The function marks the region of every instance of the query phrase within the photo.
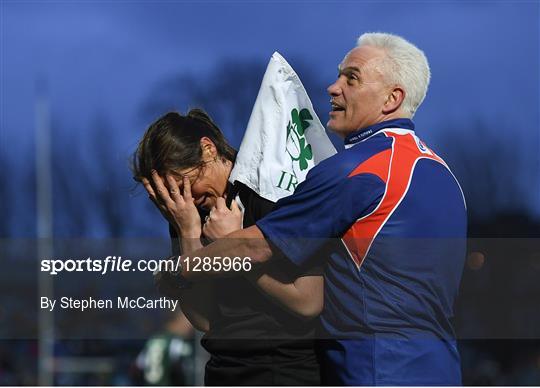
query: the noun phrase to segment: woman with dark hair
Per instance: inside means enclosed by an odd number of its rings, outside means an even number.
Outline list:
[[[194,327],[206,333],[201,343],[211,355],[205,373],[205,385],[320,385],[319,366],[314,353],[313,335],[318,316],[322,309],[323,280],[318,270],[302,271],[287,261],[276,260],[274,264],[243,277],[215,279],[199,283],[177,295],[182,309]],[[135,178],[142,182],[152,200],[169,223],[175,255],[189,253],[201,247],[205,238],[215,240],[243,227],[249,227],[273,209],[273,203],[261,197],[244,185],[237,183],[231,185],[228,180],[237,153],[227,142],[219,129],[204,111],[195,108],[185,116],[172,112],[161,117],[148,128],[134,155],[133,170]]]

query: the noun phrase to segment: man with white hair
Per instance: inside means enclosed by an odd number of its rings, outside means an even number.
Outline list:
[[[339,67],[338,79],[328,88],[332,107],[328,127],[344,139],[345,149],[314,167],[292,195],[279,201],[273,211],[250,228],[236,232],[192,254],[199,257],[250,256],[254,264],[270,261],[273,251],[278,251],[299,267],[310,261],[321,261],[325,268],[325,296],[321,324],[322,328],[321,357],[324,383],[334,385],[461,385],[460,363],[451,322],[453,304],[458,290],[465,256],[466,212],[464,198],[458,183],[446,164],[416,136],[411,119],[425,97],[430,79],[429,65],[423,52],[403,38],[391,34],[367,33],[359,37],[357,46],[346,55]],[[182,286],[202,278],[222,274],[215,267],[207,273],[189,271],[190,258],[181,257],[182,272],[173,278]]]

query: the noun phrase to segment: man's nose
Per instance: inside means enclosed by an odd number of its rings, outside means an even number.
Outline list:
[[[340,94],[341,94],[341,88],[339,85],[339,80],[335,80],[337,81],[335,82],[329,86],[328,85],[327,91],[332,97],[337,96]]]

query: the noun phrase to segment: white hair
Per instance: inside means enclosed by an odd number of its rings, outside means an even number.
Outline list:
[[[401,107],[412,118],[414,114],[426,96],[431,74],[428,62],[424,52],[411,43],[399,36],[386,33],[364,33],[357,39],[357,47],[364,46],[370,46],[382,49],[386,52],[386,58],[384,59],[385,67],[384,75],[388,83],[393,84],[397,84],[404,88],[405,92],[405,97]]]

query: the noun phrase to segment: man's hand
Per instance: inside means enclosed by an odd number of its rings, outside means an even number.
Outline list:
[[[243,215],[237,203],[234,199],[231,205],[231,209],[227,208],[224,197],[218,197],[216,203],[216,207],[213,207],[203,227],[203,234],[207,237],[214,241],[223,237],[237,230],[241,229]]]
[[[200,238],[201,234],[201,226],[200,217],[192,198],[190,182],[186,175],[183,179],[183,194],[180,193],[180,188],[175,179],[170,175],[166,175],[167,188],[164,181],[155,170],[152,173],[153,187],[147,179],[143,178],[143,184],[148,193],[150,198],[158,208],[164,217],[174,226],[178,233],[183,238]]]
[[[247,228],[237,230],[231,233],[225,238],[219,239],[206,246],[196,250],[181,258],[183,268],[182,275],[185,280],[190,281],[201,281],[199,280],[218,277],[240,275],[269,260],[272,256],[272,251],[262,232],[255,224]],[[249,258],[250,266],[231,271],[224,266],[225,260],[230,260],[235,257],[242,258]],[[196,270],[195,267],[202,258],[212,258],[212,264],[208,270]]]

